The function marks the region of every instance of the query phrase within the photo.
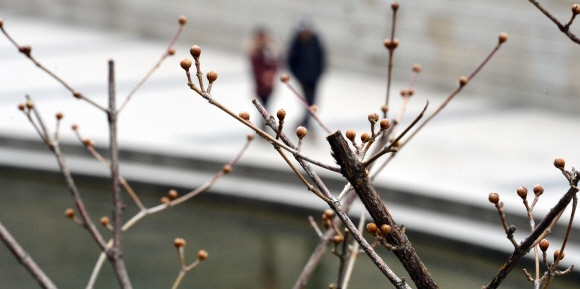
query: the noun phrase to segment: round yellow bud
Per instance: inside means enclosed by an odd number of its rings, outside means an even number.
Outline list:
[[[174,241],[174,245],[176,248],[180,248],[185,246],[186,245],[186,241],[182,238],[176,238]]]
[[[71,219],[74,218],[75,214],[75,213],[74,209],[70,208],[69,208],[65,210],[65,215],[66,217]]]
[[[498,204],[499,200],[499,195],[497,193],[493,192],[491,194],[490,192],[488,199],[491,203],[496,204]]]
[[[190,53],[194,58],[195,59],[199,58],[199,57],[201,53],[201,48],[199,46],[195,45],[191,47],[190,52]]]
[[[170,190],[169,190],[168,194],[168,198],[171,200],[177,199],[179,196],[178,192],[176,190],[172,189]]]
[[[296,130],[296,134],[300,140],[301,139],[304,138],[307,134],[307,129],[305,127],[301,126],[299,126]]]
[[[190,59],[186,58],[185,58],[180,61],[180,65],[185,71],[189,71],[189,70],[192,65],[192,61]]]
[[[213,83],[218,77],[218,73],[214,71],[209,71],[206,76],[209,82],[209,83]]]
[[[106,226],[110,224],[110,220],[107,216],[103,216],[100,220],[100,224],[103,226]]]
[[[199,250],[198,253],[198,258],[201,262],[202,261],[208,258],[208,253],[204,250]]]

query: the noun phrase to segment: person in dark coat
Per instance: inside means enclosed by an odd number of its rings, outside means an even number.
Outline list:
[[[303,21],[300,25],[291,43],[287,59],[290,70],[302,87],[303,96],[310,107],[315,103],[316,90],[318,82],[325,69],[325,51],[320,39],[317,34],[313,31],[310,23]],[[307,128],[311,114],[307,113],[302,121],[301,125]]]

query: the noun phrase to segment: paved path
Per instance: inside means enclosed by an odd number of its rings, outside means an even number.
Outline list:
[[[524,216],[525,211],[514,191],[522,184],[530,189],[537,183],[544,185],[546,192],[536,210],[536,215],[543,215],[567,189],[566,181],[551,164],[555,157],[564,157],[568,168],[580,161],[580,150],[576,149],[580,118],[538,108],[499,107],[468,87],[455,100],[403,149],[377,180],[377,184],[455,203],[455,208],[435,207],[431,210],[414,212],[411,203],[393,208],[394,215],[409,227],[416,226],[425,232],[440,234],[442,223],[447,229],[445,233],[466,241],[489,247],[490,242],[501,243],[502,249],[509,250],[509,243],[502,234],[499,220],[494,224],[464,219],[459,220],[446,214],[447,210],[461,210],[462,203],[477,207],[493,208],[486,199],[490,191],[499,191],[508,213]],[[124,149],[201,159],[229,160],[243,144],[248,130],[187,88],[185,76],[178,63],[181,58],[188,57],[188,49],[194,43],[178,43],[176,56],[168,59],[135,96],[120,117],[120,144]],[[0,12],[5,21],[4,26],[19,43],[32,45],[32,53],[45,65],[70,83],[73,87],[101,105],[106,106],[107,59],[115,59],[119,96],[125,96],[163,52],[167,44],[162,41],[148,41],[125,35],[72,27],[4,14]],[[39,140],[32,127],[16,107],[29,93],[51,129],[55,126],[52,115],[60,110],[65,115],[61,137],[65,143],[75,143],[75,137],[69,129],[72,123],[78,123],[82,134],[96,140],[97,146],[107,143],[106,120],[103,113],[75,99],[55,81],[37,69],[4,38],[0,38],[0,136]],[[370,112],[378,112],[384,99],[385,81],[383,76],[363,75],[330,69],[320,86],[320,116],[331,129],[368,131],[367,116]],[[211,47],[202,47],[202,70],[216,70],[220,75],[212,90],[214,97],[234,111],[250,111],[254,120],[258,118],[250,101],[253,96],[248,64],[243,54],[230,54]],[[226,179],[218,184],[224,190],[234,188],[266,199],[323,208],[308,192],[292,192],[287,188],[271,188],[266,185],[258,191],[242,179]],[[275,169],[287,169],[282,159],[262,140],[257,140],[241,161],[243,165]],[[198,176],[199,180],[181,175],[182,171],[169,169],[161,173],[140,165],[125,164],[121,170],[131,177],[152,180],[174,180],[184,185],[194,184],[207,176]],[[16,148],[0,149],[0,160],[3,164],[49,168],[57,166],[44,154],[27,152]],[[288,89],[278,84],[270,110],[284,108],[288,115],[287,123],[294,126],[303,113],[300,104]],[[420,75],[416,91],[402,124],[408,123],[420,111],[427,100],[431,103],[428,114],[447,97],[422,87]],[[312,132],[316,139],[307,138],[302,150],[306,154],[328,163],[333,163],[323,131],[319,129]],[[80,170],[92,170],[83,160],[72,158],[71,162]],[[401,101],[395,92],[391,107],[398,108]],[[580,256],[580,250],[571,246],[569,256]],[[395,83],[392,91],[397,91],[406,84]],[[171,38],[173,31],[168,31],[167,41]],[[333,174],[322,171],[324,177]],[[94,174],[103,174],[97,168]]]

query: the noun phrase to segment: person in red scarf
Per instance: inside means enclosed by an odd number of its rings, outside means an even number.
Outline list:
[[[267,107],[269,99],[273,91],[278,69],[280,64],[280,49],[276,43],[274,42],[265,29],[260,27],[256,29],[254,36],[250,45],[250,52],[249,50],[253,75],[255,82],[255,88],[256,94],[264,107]]]

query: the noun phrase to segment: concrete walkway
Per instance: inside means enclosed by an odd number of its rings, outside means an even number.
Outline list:
[[[483,210],[497,215],[487,198],[490,191],[497,191],[505,203],[505,209],[510,215],[525,219],[525,210],[515,191],[521,185],[531,188],[539,182],[546,190],[535,210],[537,216],[544,215],[567,189],[567,181],[551,164],[556,157],[565,157],[568,167],[579,164],[580,152],[575,146],[580,137],[575,133],[580,124],[580,118],[538,108],[501,107],[489,101],[468,87],[402,150],[376,181],[377,187],[408,193],[410,202],[397,201],[391,210],[396,220],[411,229],[495,249],[510,251],[510,244],[503,233],[499,218],[482,220],[474,213]],[[181,58],[190,57],[188,51],[192,43],[178,43],[176,56],[168,59],[134,97],[120,117],[120,145],[125,150],[170,157],[227,162],[242,147],[248,130],[187,88],[185,75],[178,63]],[[107,59],[116,60],[117,91],[121,101],[164,51],[174,31],[168,31],[167,41],[147,41],[127,35],[83,29],[19,17],[0,12],[6,29],[20,44],[30,44],[34,56],[84,95],[106,107]],[[62,86],[35,67],[3,37],[0,41],[0,137],[28,143],[39,140],[33,128],[17,107],[30,94],[51,130],[56,126],[53,116],[58,110],[64,113],[61,137],[64,144],[78,143],[69,127],[77,122],[83,135],[94,139],[99,147],[108,142],[106,116],[88,104],[74,99]],[[359,134],[369,130],[367,114],[379,111],[384,101],[385,77],[363,75],[330,69],[320,86],[319,115],[332,130],[354,129]],[[291,185],[280,187],[275,173],[289,170],[277,153],[264,140],[258,139],[239,162],[245,168],[257,168],[270,175],[258,180],[234,175],[222,179],[214,188],[218,192],[235,194],[315,209],[324,209],[324,204],[307,192],[296,178]],[[225,53],[216,48],[202,46],[202,71],[216,70],[220,75],[211,91],[214,97],[235,112],[249,111],[255,121],[258,115],[251,103],[253,96],[248,62],[244,55]],[[209,178],[211,172],[194,174],[188,170],[135,159],[122,164],[122,174],[128,179],[195,187]],[[0,163],[4,165],[54,170],[57,162],[46,151],[25,149],[16,142],[0,146]],[[304,111],[301,105],[288,89],[279,84],[269,110],[285,108],[289,135]],[[415,92],[402,123],[407,125],[430,100],[429,115],[447,95],[435,93],[422,86],[420,75]],[[325,163],[333,163],[323,130],[316,129],[306,138],[302,152]],[[106,170],[85,156],[73,155],[68,160],[74,172],[105,176]],[[577,235],[572,237],[565,264],[580,260]],[[407,84],[394,83],[391,106],[395,115],[401,101],[397,91]],[[518,241],[529,232],[529,228],[519,226]],[[319,170],[322,177],[339,178],[337,174]],[[430,204],[416,204],[423,200],[441,200]]]

